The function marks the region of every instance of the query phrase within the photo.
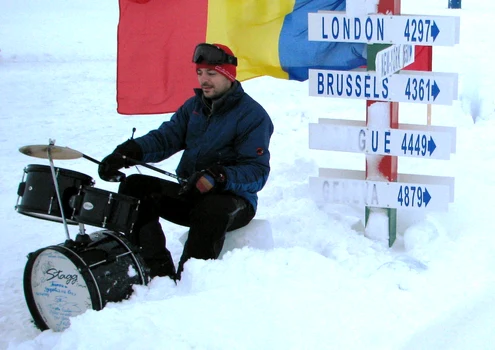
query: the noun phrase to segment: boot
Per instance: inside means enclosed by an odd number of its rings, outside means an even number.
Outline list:
[[[176,271],[175,267],[171,258],[169,259],[146,259],[144,260],[146,264],[150,270],[150,277],[153,278],[158,276],[163,277],[167,276],[171,278],[171,279],[175,281],[177,280]]]

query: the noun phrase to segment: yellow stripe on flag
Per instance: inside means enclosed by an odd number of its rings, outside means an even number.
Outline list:
[[[279,57],[279,38],[286,14],[293,12],[295,0],[209,0],[206,39],[207,43],[219,43],[229,46],[238,58],[237,79],[241,81],[260,76],[268,75],[278,78],[288,79],[288,74],[282,70]]]

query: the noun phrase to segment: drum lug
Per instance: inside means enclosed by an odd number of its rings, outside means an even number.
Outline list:
[[[69,201],[69,205],[73,210],[72,218],[73,216],[77,214],[78,210],[80,207],[82,203],[83,198],[82,197],[81,192],[77,193],[79,194],[70,197]]]
[[[137,219],[139,212],[139,208],[140,200],[139,202],[138,200],[137,205],[131,215],[131,223],[129,233],[132,233],[134,229],[134,225],[137,220]]]
[[[23,196],[25,191],[26,186],[26,182],[22,182],[20,183],[19,184],[18,190],[17,192],[18,196]]]

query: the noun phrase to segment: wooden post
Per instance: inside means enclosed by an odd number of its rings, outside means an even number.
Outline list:
[[[431,120],[432,106],[433,105],[429,104],[427,106],[427,125],[430,126],[431,124]]]
[[[398,171],[398,156],[372,156],[375,161],[376,157],[380,157],[377,165],[379,173],[390,182],[396,182]],[[380,0],[378,6],[378,13],[396,15],[400,14],[400,0]],[[395,241],[396,237],[397,209],[386,209],[388,218],[388,242],[390,248]],[[375,63],[376,53],[390,45],[376,44],[373,45],[368,45],[367,56],[367,70],[376,71]],[[389,105],[389,128],[398,129],[398,116],[399,104],[396,102],[387,102]],[[381,101],[372,101],[366,100],[366,119],[367,125],[370,123],[369,106]],[[369,179],[371,162],[370,156],[366,156],[366,179]],[[370,215],[372,215],[374,209],[366,206],[365,219],[365,225],[367,226]],[[376,166],[374,161],[372,166]]]

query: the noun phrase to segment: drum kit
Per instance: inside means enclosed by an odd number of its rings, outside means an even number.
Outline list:
[[[25,155],[49,160],[50,166],[31,164],[26,167],[18,189],[17,212],[35,218],[62,223],[66,234],[65,242],[43,248],[29,254],[24,273],[23,283],[26,302],[35,324],[41,330],[51,329],[55,331],[62,331],[70,326],[70,318],[83,313],[89,309],[100,310],[109,302],[117,302],[127,298],[133,293],[132,286],[136,284],[146,285],[150,281],[149,271],[137,249],[124,236],[132,231],[137,217],[140,201],[135,198],[95,188],[95,181],[89,176],[82,173],[54,166],[54,160],[85,158],[99,164],[96,160],[68,147],[55,146],[55,141],[50,140],[48,145],[32,145],[22,147],[18,150]],[[79,225],[79,232],[73,241],[69,234],[68,225]],[[98,227],[103,229],[90,234],[85,233],[85,224]]]

